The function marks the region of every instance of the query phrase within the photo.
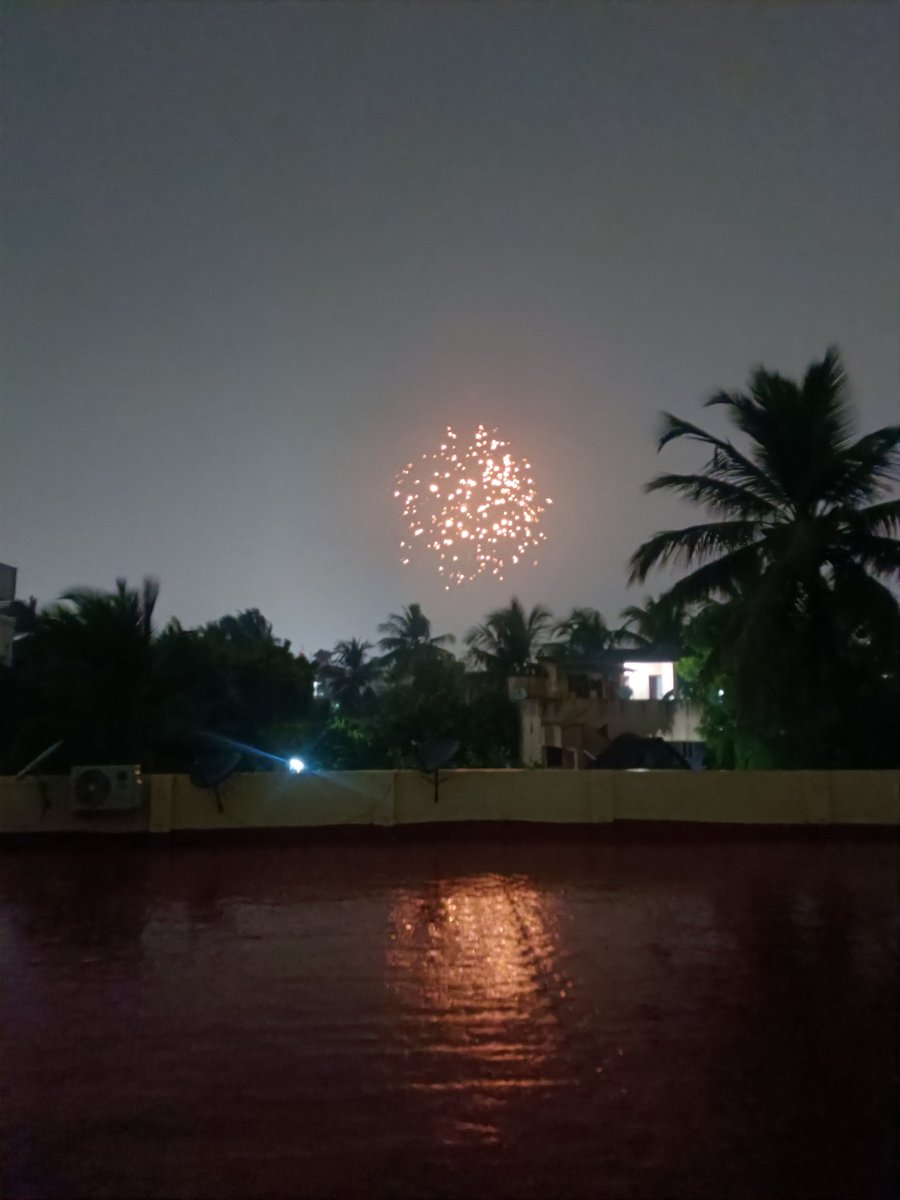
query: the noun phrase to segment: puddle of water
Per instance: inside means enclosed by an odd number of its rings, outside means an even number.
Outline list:
[[[552,843],[452,842],[35,851],[0,855],[0,1129],[4,1146],[2,1192],[7,1197],[472,1196],[887,1196],[896,1171],[897,846],[881,842],[684,845],[585,844],[574,839]]]

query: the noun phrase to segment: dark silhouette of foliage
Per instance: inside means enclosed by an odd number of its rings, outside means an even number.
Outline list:
[[[527,614],[518,598],[513,597],[508,607],[491,611],[483,624],[473,627],[467,634],[465,640],[469,648],[469,657],[473,664],[493,676],[505,679],[513,675],[532,673],[536,668],[540,650],[553,625],[552,614],[544,607],[536,605]]]
[[[20,757],[19,766],[53,742],[65,738],[64,754],[71,761],[135,761],[140,751],[148,719],[152,674],[152,618],[158,590],[156,581],[147,577],[139,589],[131,589],[121,577],[110,594],[82,587],[67,592],[57,604],[38,614],[29,635],[16,644],[14,679],[15,702],[14,723],[7,754]],[[113,760],[114,753],[125,757]]]
[[[327,695],[346,716],[356,716],[373,708],[375,699],[374,686],[382,671],[380,662],[370,657],[371,643],[355,638],[338,642],[335,646],[328,664],[321,668],[319,674],[325,685]]]
[[[185,630],[174,620],[158,635],[152,625],[159,584],[149,578],[136,590],[120,578],[113,593],[80,587],[65,594],[60,601],[37,615],[32,632],[17,643],[14,664],[4,680],[4,770],[16,770],[50,744],[62,738],[64,743],[53,764],[58,768],[78,763],[139,762],[148,770],[184,770],[191,760],[190,739],[205,729],[267,750],[270,732],[282,722],[304,718],[312,698],[312,667],[271,635],[271,627],[255,609],[196,630]]]
[[[418,747],[436,738],[448,737],[458,741],[461,746],[456,758],[457,765],[512,766],[518,759],[518,719],[515,707],[507,697],[504,683],[490,678],[474,678],[466,673],[464,664],[448,655],[423,660],[409,677],[383,691],[379,697],[378,724],[385,755],[385,765],[396,767],[418,765]]]
[[[556,625],[553,631],[554,641],[541,648],[541,657],[552,657],[568,669],[574,671],[598,671],[605,667],[605,655],[614,643],[615,636],[598,610],[586,607],[574,607],[566,619]]]
[[[392,678],[397,680],[408,677],[424,664],[450,657],[447,647],[456,641],[452,635],[432,636],[431,624],[418,603],[412,603],[400,613],[391,613],[387,621],[379,625],[378,630],[382,636],[378,644],[383,652],[382,662]]]
[[[619,619],[623,622],[613,635],[616,644],[644,648],[655,646],[678,648],[681,644],[684,622],[684,614],[681,608],[671,602],[665,597],[657,599],[646,596],[643,605],[631,605],[622,610]]]
[[[669,490],[708,509],[717,520],[654,535],[631,558],[631,580],[643,581],[652,569],[677,563],[692,568],[664,597],[676,609],[701,608],[715,601],[702,679],[718,678],[731,711],[735,738],[744,744],[745,765],[816,766],[881,764],[891,755],[882,739],[883,719],[897,712],[898,603],[884,579],[900,570],[900,499],[885,499],[886,486],[897,479],[900,426],[889,426],[857,438],[844,373],[837,351],[830,349],[799,384],[759,368],[752,373],[748,392],[720,392],[706,403],[724,408],[733,425],[749,442],[747,450],[667,413],[658,447],[683,437],[712,449],[701,473],[658,475],[647,490]]]

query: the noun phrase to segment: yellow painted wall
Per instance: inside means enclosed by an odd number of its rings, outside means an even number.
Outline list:
[[[394,773],[389,771],[341,772],[301,775],[279,774],[255,774],[234,776],[219,789],[223,812],[219,812],[215,796],[210,791],[194,788],[186,776],[171,776],[172,807],[171,828],[177,830],[232,828],[254,828],[362,824],[389,825],[394,823]]]
[[[443,773],[436,805],[431,779],[413,771],[324,772],[301,775],[259,774],[233,776],[220,790],[222,812],[211,792],[194,788],[186,776],[160,775],[146,778],[141,809],[107,816],[71,812],[68,778],[14,780],[0,777],[0,834],[81,831],[103,833],[308,827],[335,825],[384,825],[487,820],[568,823],[594,823],[629,820],[786,824],[900,824],[900,771],[864,772],[761,772],[461,770]]]
[[[858,772],[836,772],[829,775],[829,800],[831,821],[843,823],[879,823],[883,821],[882,814],[894,812],[893,823],[900,823],[900,784],[897,772],[872,772],[869,776]]]
[[[395,823],[402,824],[432,821],[507,820],[582,823],[591,821],[589,782],[586,772],[562,771],[461,770],[442,773],[438,800],[435,804],[432,780],[413,772],[398,772],[395,806]]]
[[[0,776],[0,833],[30,832],[47,833],[85,830],[107,833],[133,832],[148,829],[150,813],[149,793],[144,795],[141,809],[135,812],[81,815],[71,812],[69,796],[69,780],[67,776],[53,776],[40,779],[30,778],[20,781]]]
[[[613,773],[613,810],[616,819],[645,820],[671,820],[801,824],[830,819],[828,807],[828,772],[690,772],[676,771],[626,771]]]

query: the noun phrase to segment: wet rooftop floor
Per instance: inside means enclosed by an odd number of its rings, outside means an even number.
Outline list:
[[[898,845],[884,837],[716,836],[681,839],[583,835],[380,838],[359,842],[149,847],[116,845],[0,850],[0,1192],[8,1199],[60,1197],[659,1197],[885,1197],[893,1194],[897,1165]]]

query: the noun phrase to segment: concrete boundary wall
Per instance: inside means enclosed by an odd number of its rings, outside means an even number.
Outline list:
[[[461,770],[442,773],[436,804],[432,779],[413,771],[373,771],[235,775],[220,788],[221,809],[213,792],[194,788],[185,775],[158,775],[145,778],[141,808],[118,814],[72,813],[68,777],[16,780],[0,777],[0,835],[73,832],[166,834],[185,831],[412,825],[427,822],[513,821],[570,824],[600,824],[620,820],[783,825],[836,824],[900,826],[900,771],[786,772]]]

